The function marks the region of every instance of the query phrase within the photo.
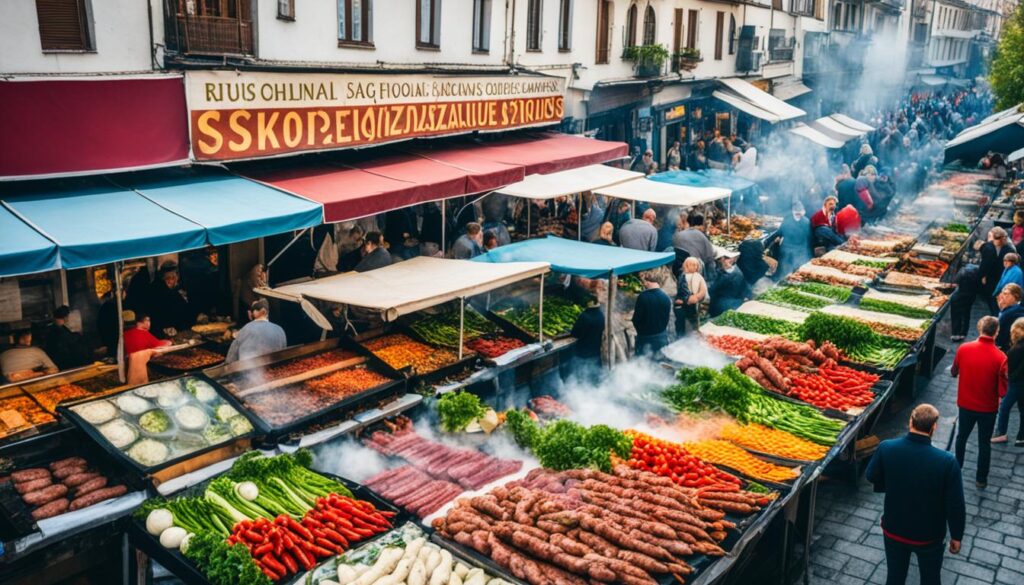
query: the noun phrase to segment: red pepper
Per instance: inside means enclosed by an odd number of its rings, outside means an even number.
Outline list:
[[[273,551],[274,546],[272,542],[265,542],[255,548],[254,548],[252,552],[253,556],[262,556]]]
[[[307,540],[312,540],[313,538],[311,534],[308,529],[303,526],[290,517],[286,517],[286,526],[292,531],[297,533],[303,537]]]
[[[260,544],[264,541],[264,537],[260,534],[250,529],[251,530],[246,530],[241,533],[244,538],[249,542],[255,544]]]
[[[349,541],[342,535],[335,530],[328,528],[324,528],[322,531],[325,537],[330,540],[334,542],[344,548],[349,547]]]
[[[280,580],[285,575],[278,574],[264,564],[260,563],[259,566],[260,570],[273,582]]]
[[[298,547],[297,547],[291,551],[302,566],[307,571],[311,570],[315,567],[315,563],[312,557],[305,551]]]
[[[324,558],[329,557],[336,553],[334,548],[327,548],[320,546],[316,545],[312,545],[310,552],[314,558]]]
[[[287,574],[286,567],[279,562],[271,554],[262,555],[259,560],[265,566],[271,569],[282,576]]]
[[[289,574],[298,572],[298,565],[294,557],[287,551],[283,551],[279,556],[284,564],[286,565],[289,570]]]
[[[319,537],[315,539],[315,542],[318,546],[333,552],[334,554],[338,554],[343,553],[344,549],[325,537]]]

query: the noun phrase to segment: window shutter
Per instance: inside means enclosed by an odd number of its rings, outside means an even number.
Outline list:
[[[86,50],[90,49],[86,19],[85,0],[36,0],[37,15],[39,26],[42,50]]]
[[[816,19],[820,20],[824,20],[824,10],[825,0],[813,0],[814,4],[814,15]]]

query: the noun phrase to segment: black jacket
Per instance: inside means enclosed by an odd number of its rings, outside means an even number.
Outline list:
[[[991,294],[998,283],[1004,270],[1003,259],[1007,253],[1015,252],[1015,248],[1012,244],[1008,243],[998,250],[992,242],[986,242],[981,249],[980,276],[986,278],[986,282],[981,287],[981,291]]]
[[[715,280],[709,287],[710,301],[710,315],[714,317],[728,310],[738,308],[749,295],[750,290],[742,270],[736,269],[731,272],[721,272]]]
[[[905,437],[883,441],[871,459],[866,471],[866,478],[873,483],[875,491],[886,493],[882,523],[883,530],[900,538],[923,543],[941,542],[945,537],[948,528],[951,539],[962,540],[965,526],[965,509],[961,473],[955,457],[951,453],[932,447],[930,437],[908,433]]]
[[[951,301],[961,300],[965,302],[973,303],[976,296],[981,291],[980,270],[978,266],[973,264],[967,264],[957,272],[954,281],[957,287],[952,296]]]
[[[1011,346],[1007,352],[1008,362],[1008,378],[1010,384],[1019,384],[1024,383],[1024,340]]]
[[[577,339],[575,347],[577,356],[581,358],[599,358],[601,354],[601,348],[605,325],[605,315],[600,307],[590,307],[582,312],[577,319],[571,331],[571,336]]]
[[[82,335],[73,332],[64,325],[59,326],[55,324],[49,327],[46,336],[46,353],[62,371],[86,365],[89,361],[88,349]]]
[[[998,316],[999,324],[999,329],[995,341],[996,345],[1005,352],[1009,348],[1011,328],[1015,321],[1024,317],[1024,306],[1017,304],[1001,310]]]

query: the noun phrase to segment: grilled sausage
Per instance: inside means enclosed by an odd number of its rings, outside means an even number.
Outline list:
[[[76,487],[92,480],[98,477],[101,477],[99,473],[93,472],[81,472],[70,476],[64,479],[63,482],[67,487]]]
[[[60,484],[56,484],[23,495],[22,498],[26,504],[36,506],[42,506],[56,499],[66,496],[68,492],[68,488]]]
[[[69,501],[65,498],[60,498],[44,505],[36,509],[31,512],[33,519],[37,521],[59,515],[67,511],[69,506]]]
[[[49,467],[51,471],[56,471],[56,470],[69,465],[83,467],[87,465],[87,461],[81,457],[71,457],[63,459],[51,463]]]
[[[43,478],[19,483],[15,483],[14,486],[17,492],[22,495],[42,489],[52,484],[51,478],[47,477]]]
[[[88,468],[84,465],[78,465],[70,464],[59,468],[53,472],[53,476],[58,480],[63,480],[77,474],[86,472]]]
[[[74,497],[79,498],[84,495],[91,492],[105,487],[108,481],[106,477],[100,476],[86,482],[75,489]]]
[[[50,473],[47,469],[41,468],[29,468],[11,473],[10,477],[15,483],[19,483],[36,480],[44,478],[50,478]]]
[[[70,505],[70,510],[73,511],[93,505],[111,498],[118,497],[127,493],[127,488],[121,484],[117,486],[95,490],[72,501]]]

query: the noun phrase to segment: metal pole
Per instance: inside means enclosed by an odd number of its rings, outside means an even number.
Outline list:
[[[731,194],[727,201],[727,235],[731,234]]]
[[[530,235],[531,220],[532,208],[532,201],[528,199],[526,203],[527,207],[527,218],[526,235],[526,239],[529,239]]]
[[[613,321],[612,317],[615,294],[617,286],[617,278],[613,271],[610,271],[609,276],[608,295],[605,319],[605,341],[606,363],[610,369],[613,365],[613,358],[612,345],[613,333],[612,329]]]
[[[440,203],[442,224],[441,229],[441,248],[442,256],[446,256],[446,201],[441,199]]]
[[[542,274],[539,278],[540,282],[539,295],[539,303],[538,326],[538,341],[543,342],[543,311],[544,289],[544,277]]]
[[[283,248],[267,263],[266,267],[267,277],[269,283],[269,271],[271,266],[293,245],[311,228],[303,228],[299,233],[295,235],[291,241]]]
[[[459,336],[459,340],[458,357],[461,362],[463,355],[464,325],[464,321],[465,297],[460,298],[460,313]]]
[[[116,261],[114,264],[115,278],[115,294],[118,324],[118,341],[116,350],[117,356],[118,376],[121,383],[126,382],[126,375],[123,351],[124,345],[124,326],[122,296],[122,284],[121,269]]]
[[[578,224],[577,228],[578,236],[578,241],[582,241],[582,197],[583,193],[582,192],[578,194],[577,212]]]

